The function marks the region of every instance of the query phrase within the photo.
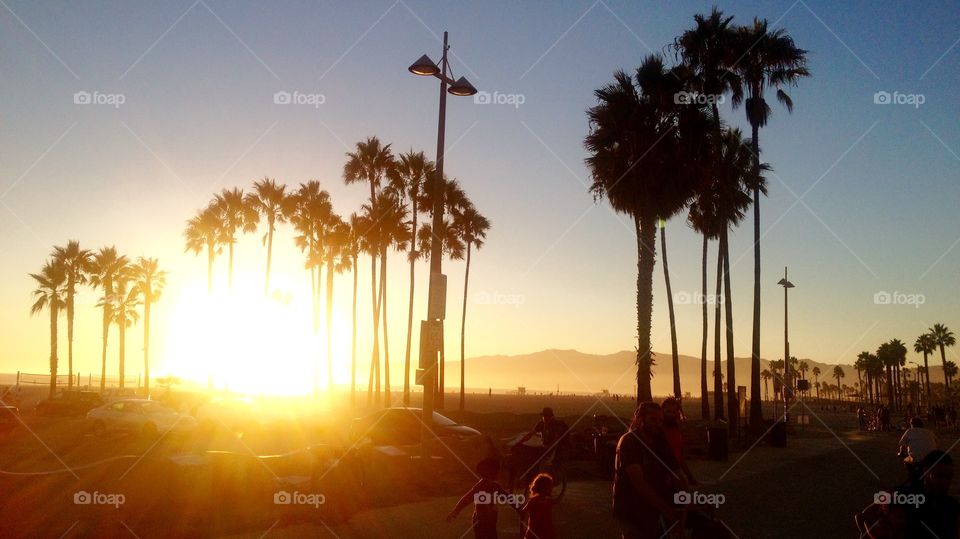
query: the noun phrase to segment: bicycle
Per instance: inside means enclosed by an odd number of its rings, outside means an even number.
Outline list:
[[[546,473],[553,477],[554,483],[553,498],[558,503],[562,500],[567,488],[567,479],[565,469],[561,462],[556,460],[556,450],[548,452],[540,448],[523,445],[509,447],[507,458],[508,488],[512,493],[525,496],[530,483],[537,474]],[[550,453],[554,454],[552,461],[546,458]]]

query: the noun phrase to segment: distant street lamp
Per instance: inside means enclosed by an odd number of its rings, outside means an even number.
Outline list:
[[[790,367],[790,353],[788,323],[788,290],[795,286],[787,278],[787,267],[785,267],[784,276],[777,284],[784,287],[784,340],[785,351],[784,354],[784,409],[783,420],[786,425],[788,418],[788,412],[790,400],[792,396],[792,391]]]
[[[420,368],[417,381],[424,386],[422,412],[423,423],[421,446],[424,458],[429,458],[426,440],[432,436],[434,401],[437,379],[437,354],[443,347],[443,337],[442,324],[444,317],[446,294],[445,279],[441,272],[442,246],[440,233],[443,227],[444,197],[443,180],[446,98],[447,93],[458,96],[472,96],[478,91],[463,76],[455,80],[449,76],[448,49],[448,34],[445,30],[443,37],[443,50],[439,67],[426,55],[422,56],[407,69],[415,75],[437,77],[440,81],[438,136],[435,175],[432,226],[433,235],[431,243],[428,311],[427,320],[421,326],[421,334],[426,327],[431,333],[430,338],[421,337]]]

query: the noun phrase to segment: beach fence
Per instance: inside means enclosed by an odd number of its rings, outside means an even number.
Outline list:
[[[51,381],[51,374],[47,373],[29,373],[17,371],[17,385],[34,386],[49,386]],[[99,389],[101,377],[89,373],[85,376],[77,372],[74,376],[73,385],[78,388]],[[124,388],[140,388],[141,384],[141,379],[140,375],[129,375],[124,377]],[[120,384],[120,377],[116,375],[111,376],[109,375],[104,378],[106,388],[117,388]],[[70,375],[62,374],[56,376],[56,387],[68,387]]]

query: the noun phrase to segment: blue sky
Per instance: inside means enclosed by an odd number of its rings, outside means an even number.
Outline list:
[[[485,92],[524,96],[522,106],[476,104],[471,98],[449,98],[446,173],[457,178],[494,227],[470,270],[468,355],[527,352],[547,348],[572,348],[601,354],[631,348],[635,340],[635,243],[631,224],[588,195],[582,143],[593,90],[608,82],[615,69],[634,69],[651,50],[661,52],[710,2],[284,2],[205,2],[7,2],[0,13],[0,174],[0,334],[0,370],[46,370],[46,319],[28,317],[30,281],[26,274],[39,268],[51,246],[76,237],[88,249],[112,243],[128,254],[157,256],[171,271],[168,297],[175,298],[205,278],[203,261],[181,252],[182,223],[216,191],[268,175],[293,185],[315,177],[330,191],[338,212],[357,211],[365,189],[342,185],[341,172],[346,148],[372,134],[402,150],[435,152],[437,89],[432,81],[409,75],[404,68],[422,53],[438,59],[442,30],[450,30],[454,71]],[[786,29],[808,53],[812,77],[790,91],[797,108],[792,115],[776,105],[770,125],[761,132],[763,159],[771,164],[770,195],[761,202],[763,241],[763,357],[778,357],[782,348],[782,292],[775,284],[787,264],[796,287],[791,296],[792,352],[821,361],[851,363],[858,352],[895,336],[909,342],[934,321],[958,327],[960,153],[960,84],[960,6],[949,2],[836,4],[835,2],[720,2],[719,7],[742,23],[761,16]],[[752,289],[751,218],[733,233],[731,248],[737,355],[749,354]],[[700,287],[700,240],[679,217],[668,223],[668,246],[675,293],[695,293]],[[84,292],[77,336],[80,369],[94,369],[100,358],[95,294]],[[401,357],[405,322],[406,273],[398,254],[391,270],[393,357]],[[699,306],[677,305],[681,353],[699,355]],[[670,351],[662,271],[658,264],[655,285],[654,348]],[[263,254],[257,238],[249,235],[238,247],[238,265],[258,275]],[[278,272],[301,279],[299,256],[286,237],[278,249]],[[320,107],[274,105],[275,91],[323,94]],[[123,105],[75,105],[72,96],[79,91],[124,95]],[[462,263],[449,263],[451,312],[459,313],[462,302]],[[877,91],[924,95],[922,106],[874,104]],[[874,293],[923,294],[923,305],[876,305]],[[156,331],[161,342],[173,326],[160,304]],[[727,122],[745,127],[743,110],[720,109]],[[476,300],[483,295],[514,298],[512,306]],[[349,278],[339,278],[338,297],[349,297]],[[451,319],[448,331],[459,333],[459,322]]]

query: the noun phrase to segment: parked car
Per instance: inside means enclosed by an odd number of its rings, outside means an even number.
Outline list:
[[[20,413],[18,408],[15,406],[0,404],[0,433],[3,433],[11,431],[18,427],[21,423],[19,417]]]
[[[375,446],[393,446],[416,445],[420,443],[421,430],[423,426],[421,409],[397,407],[385,409],[353,421],[350,431],[350,439],[355,442],[367,439]],[[434,411],[432,418],[433,430],[438,438],[461,441],[483,436],[478,430],[460,424]]]
[[[82,417],[89,411],[94,408],[103,405],[104,402],[99,393],[91,391],[65,391],[60,394],[52,398],[40,402],[35,409],[37,414],[46,417]]]
[[[198,425],[196,419],[189,415],[180,413],[157,402],[145,399],[123,399],[97,407],[89,411],[86,416],[95,435],[113,430],[140,433],[146,436],[154,436],[160,433],[174,432],[179,433],[186,433],[194,431]]]

